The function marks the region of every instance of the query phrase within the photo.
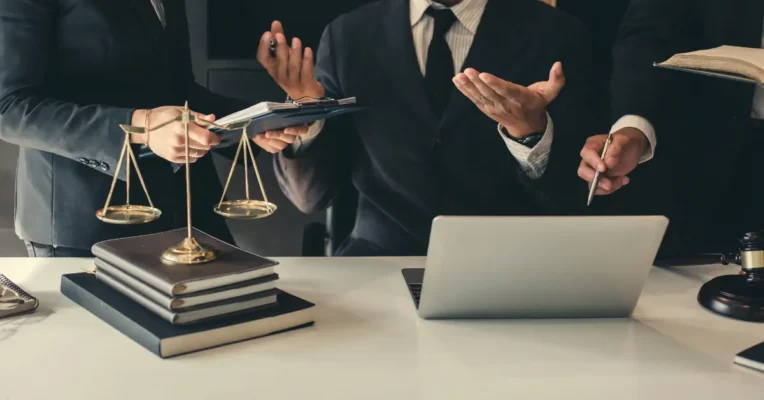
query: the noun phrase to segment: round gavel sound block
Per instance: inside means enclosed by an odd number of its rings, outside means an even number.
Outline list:
[[[702,286],[698,294],[698,301],[702,306],[715,313],[734,319],[755,322],[764,322],[764,236],[756,231],[746,234],[740,241],[740,261],[742,268],[740,275],[721,276],[711,280]]]

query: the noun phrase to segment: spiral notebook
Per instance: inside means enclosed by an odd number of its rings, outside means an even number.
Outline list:
[[[2,274],[0,274],[0,319],[7,317],[28,313],[36,310],[39,304],[38,300]]]
[[[339,99],[326,98],[307,101],[290,101],[282,103],[274,102],[263,102],[224,117],[214,122],[219,125],[226,126],[227,130],[211,127],[210,131],[219,135],[221,142],[214,148],[219,149],[238,145],[241,138],[241,130],[246,126],[249,137],[268,131],[280,130],[287,127],[298,126],[353,113],[368,108],[368,104],[358,103],[355,97]],[[151,150],[145,147],[139,151],[139,158],[156,156]]]

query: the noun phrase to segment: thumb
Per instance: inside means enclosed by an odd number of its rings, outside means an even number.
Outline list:
[[[548,102],[552,102],[559,94],[563,87],[565,86],[566,80],[561,62],[556,62],[550,70],[549,77],[544,93],[544,97]]]

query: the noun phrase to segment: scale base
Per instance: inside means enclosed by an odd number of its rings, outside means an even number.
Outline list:
[[[162,260],[167,263],[174,264],[189,265],[206,263],[217,259],[219,253],[216,249],[202,247],[196,240],[196,239],[192,237],[190,238],[186,238],[179,244],[166,250],[162,255]]]
[[[244,219],[244,220],[265,218],[271,215],[276,211],[277,207],[275,204],[268,202],[257,200],[234,200],[222,202],[214,208],[215,212],[227,218],[234,219]]]
[[[104,222],[113,224],[126,225],[130,225],[147,223],[158,219],[161,215],[161,211],[154,207],[135,205],[117,205],[97,210],[96,214],[97,218]]]
[[[698,295],[698,302],[707,309],[715,313],[734,319],[760,323],[764,322],[764,283],[749,283],[746,275],[729,275],[714,278],[703,285]]]

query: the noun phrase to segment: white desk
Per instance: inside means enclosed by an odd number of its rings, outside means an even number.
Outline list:
[[[89,260],[0,259],[0,271],[38,296],[42,303],[37,313],[0,322],[0,400],[177,399],[489,399],[764,399],[764,375],[732,364],[734,353],[764,340],[764,325],[734,321],[715,316],[697,305],[695,297],[701,283],[715,274],[737,272],[734,267],[698,267],[681,271],[653,270],[633,319],[572,321],[422,321],[416,316],[413,303],[401,277],[400,268],[421,266],[424,259],[280,259],[281,288],[316,303],[320,308],[314,327],[165,360],[161,360],[61,295],[59,291],[60,275],[90,266]]]

